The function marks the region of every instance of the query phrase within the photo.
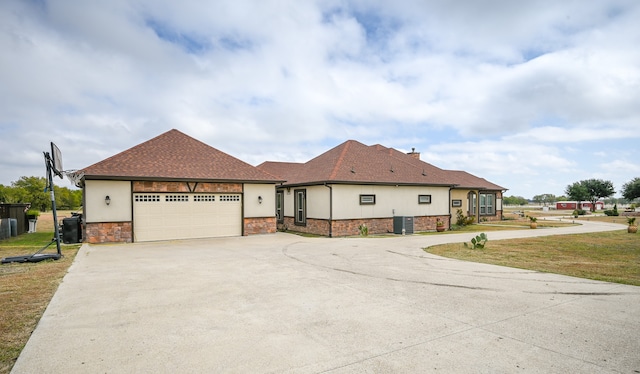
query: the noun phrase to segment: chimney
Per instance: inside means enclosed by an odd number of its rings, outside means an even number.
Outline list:
[[[415,148],[412,148],[412,151],[408,153],[407,154],[412,157],[418,160],[420,160],[420,152],[415,152]]]

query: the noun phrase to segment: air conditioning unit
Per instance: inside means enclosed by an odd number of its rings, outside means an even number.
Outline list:
[[[394,234],[406,235],[407,234],[414,234],[414,217],[410,216],[394,216],[393,218]]]

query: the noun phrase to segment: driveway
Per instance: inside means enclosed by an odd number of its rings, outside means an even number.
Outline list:
[[[142,372],[165,373],[391,373],[446,372],[469,373],[545,372],[640,373],[640,287],[621,285],[524,270],[447,259],[425,253],[420,248],[445,241],[469,241],[471,234],[396,237],[392,238],[306,238],[280,233],[274,235],[198,240],[114,245],[84,245],[14,367],[13,373],[123,373]],[[590,223],[571,228],[489,232],[489,239],[619,229],[620,225]]]

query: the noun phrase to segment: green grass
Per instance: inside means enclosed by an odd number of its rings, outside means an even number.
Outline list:
[[[572,235],[560,235],[534,238],[491,241],[491,235],[485,248],[481,250],[465,248],[463,243],[441,245],[425,248],[427,252],[442,256],[464,260],[560,274],[590,279],[640,286],[640,234],[630,234],[625,230],[607,232]]]
[[[15,362],[38,322],[66,272],[73,261],[80,245],[62,245],[61,250],[63,256],[59,261],[49,260],[36,263],[14,263],[0,265],[0,374],[9,373]],[[0,258],[31,254],[36,252],[51,242],[54,232],[38,232],[26,234],[0,241]],[[54,242],[44,253],[56,253],[56,246]]]
[[[471,232],[483,232],[523,229],[530,229],[528,218],[527,220],[508,220],[482,223],[463,226],[453,226],[451,230],[448,230],[441,233],[431,231],[427,232],[417,232],[418,235],[432,235],[451,234]],[[545,228],[554,228],[572,226],[577,225],[570,222],[562,222],[546,220],[538,220],[538,229]]]

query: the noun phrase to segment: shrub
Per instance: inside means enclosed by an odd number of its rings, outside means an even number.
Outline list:
[[[360,235],[364,237],[368,236],[368,227],[363,223],[358,227],[359,233]]]
[[[585,213],[587,212],[583,209],[579,209],[581,210],[574,210],[573,213],[574,216],[583,215],[587,214]]]
[[[459,226],[465,226],[466,222],[466,217],[465,217],[463,212],[461,209],[457,209],[456,214],[456,225]]]
[[[35,220],[40,215],[40,211],[36,209],[29,209],[26,213],[27,216],[29,217],[33,217]]]

